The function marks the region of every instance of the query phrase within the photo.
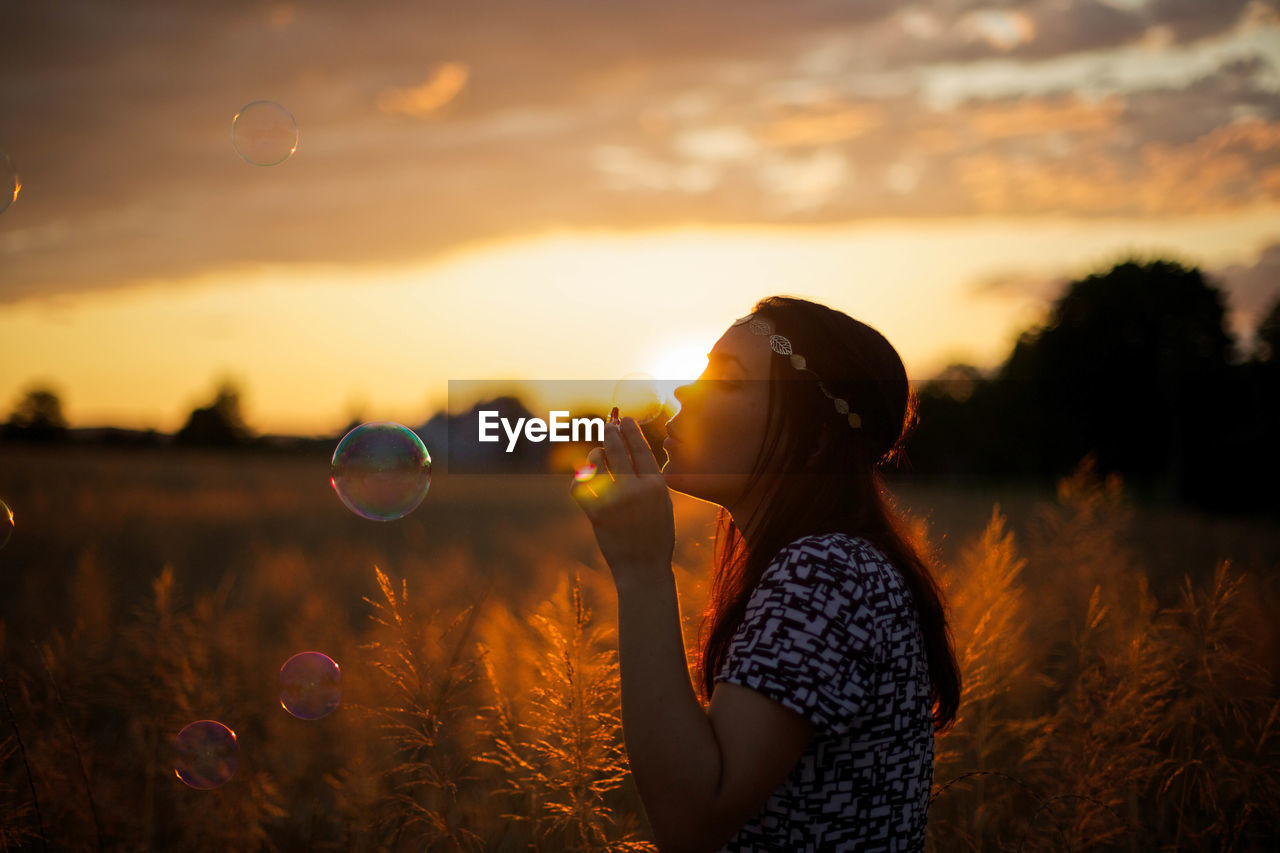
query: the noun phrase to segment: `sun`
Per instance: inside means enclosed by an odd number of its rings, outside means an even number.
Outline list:
[[[680,340],[659,346],[647,363],[645,371],[654,378],[666,405],[673,412],[679,410],[679,403],[673,393],[675,388],[693,382],[701,375],[707,364],[706,352],[711,348],[706,340]]]

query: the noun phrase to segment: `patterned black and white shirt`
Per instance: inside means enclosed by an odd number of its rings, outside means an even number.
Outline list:
[[[780,551],[762,575],[715,679],[751,688],[806,716],[815,726],[815,735],[786,779],[719,853],[778,851],[817,853],[923,851],[928,804],[933,778],[934,740],[926,650],[910,590],[886,556],[866,539],[841,533],[802,536]]]

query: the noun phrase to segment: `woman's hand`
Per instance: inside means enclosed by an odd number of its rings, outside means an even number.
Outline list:
[[[674,544],[674,518],[670,494],[655,457],[636,421],[628,416],[620,424],[605,423],[605,446],[593,448],[587,458],[597,471],[593,478],[583,482],[575,481],[570,491],[593,525],[599,547],[613,575],[616,588],[646,586],[670,573]]]

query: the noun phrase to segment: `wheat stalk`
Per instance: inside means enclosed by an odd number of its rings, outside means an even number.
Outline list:
[[[23,765],[32,800],[32,807],[37,820],[38,836],[43,850],[48,850],[48,843],[33,776],[24,745],[8,697],[5,678],[0,677],[0,699],[2,699],[14,733],[14,740]],[[25,809],[21,810],[14,808],[6,817],[5,825],[0,826],[0,843],[4,843],[4,849],[8,849],[10,843],[18,843],[27,833],[20,829],[8,829],[7,820],[19,818],[25,813]],[[0,757],[0,765],[13,753],[11,748]]]
[[[521,797],[529,810],[527,814],[506,813],[502,817],[529,825],[537,842],[560,851],[653,851],[655,846],[628,833],[613,839],[617,826],[607,797],[628,779],[618,706],[620,683],[615,651],[607,646],[610,629],[591,626],[591,612],[584,602],[580,578],[575,570],[567,612],[534,614],[530,622],[541,642],[535,667],[539,678],[525,704],[532,736],[526,738],[512,710],[514,703],[505,697],[487,655],[483,656],[484,670],[494,702],[486,708],[492,721],[490,735],[494,747],[478,759],[502,769],[506,792]]]
[[[380,727],[386,739],[393,744],[401,760],[387,775],[393,778],[392,792],[385,801],[394,809],[382,823],[394,826],[393,847],[409,832],[416,831],[416,842],[430,846],[444,844],[447,849],[481,849],[484,839],[465,825],[470,816],[455,812],[461,782],[474,778],[466,772],[473,760],[468,750],[457,749],[463,710],[459,695],[474,679],[475,662],[461,656],[479,613],[479,603],[463,609],[443,631],[437,642],[442,643],[461,626],[462,631],[438,681],[432,677],[430,664],[421,660],[420,651],[428,647],[425,627],[410,607],[407,583],[403,578],[398,592],[382,569],[375,567],[375,576],[384,601],[364,600],[373,607],[372,621],[391,632],[388,644],[375,641],[362,647],[373,652],[373,662],[392,688],[392,704],[373,710],[387,721]]]

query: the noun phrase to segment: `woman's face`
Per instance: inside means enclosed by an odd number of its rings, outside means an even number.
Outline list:
[[[663,446],[669,459],[661,470],[670,489],[729,508],[741,497],[764,438],[772,352],[764,339],[752,334],[746,324],[730,327],[716,343],[708,356],[708,366],[695,382],[679,387],[674,393],[682,408],[667,424],[668,437]]]

